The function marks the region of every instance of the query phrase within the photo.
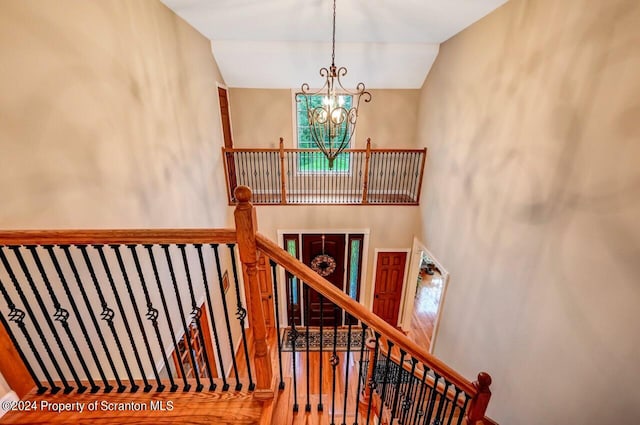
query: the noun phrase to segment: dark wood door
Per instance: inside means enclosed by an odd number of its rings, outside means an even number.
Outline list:
[[[221,119],[224,143],[225,148],[233,148],[233,144],[230,120],[229,106],[227,90],[221,87],[218,87],[218,93],[220,108]],[[229,188],[232,196],[234,190],[237,185],[235,161],[232,153],[227,153],[225,160],[226,160],[227,164]]]
[[[334,259],[335,263],[335,269],[324,278],[342,291],[344,287],[344,268],[345,238],[345,234],[304,234],[302,237],[302,261],[307,265],[311,266],[313,259],[324,253]],[[319,326],[322,318],[322,322],[323,326],[342,325],[342,310],[334,311],[334,304],[324,298],[321,304],[320,295],[314,290],[306,286],[303,294],[305,302],[304,306],[307,310],[305,316],[309,318],[309,324],[312,326]],[[324,251],[323,248],[323,236],[324,238]]]
[[[402,293],[407,252],[379,252],[377,257],[373,312],[379,316],[392,326],[397,326],[400,303]]]

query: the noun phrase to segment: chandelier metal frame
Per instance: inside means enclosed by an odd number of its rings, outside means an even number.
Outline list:
[[[355,130],[361,99],[368,103],[372,98],[371,94],[367,91],[363,82],[358,83],[355,90],[349,90],[344,87],[340,79],[348,73],[346,67],[336,67],[335,62],[336,4],[336,0],[333,0],[333,22],[331,66],[321,68],[319,72],[321,77],[325,78],[325,83],[318,91],[312,91],[308,83],[303,83],[300,91],[295,94],[296,102],[305,102],[310,132],[313,141],[328,159],[329,169],[333,169],[334,162],[337,156],[347,148]],[[319,95],[323,95],[323,102],[321,106],[312,106],[311,98]],[[353,96],[351,106],[347,109],[344,105],[344,95]]]

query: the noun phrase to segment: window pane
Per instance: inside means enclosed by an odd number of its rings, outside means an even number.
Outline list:
[[[360,273],[359,267],[360,249],[361,239],[353,239],[350,246],[349,269],[349,296],[353,299],[357,300],[358,296],[357,292],[358,286],[358,277]]]
[[[298,172],[349,172],[349,165],[350,159],[349,155],[345,153],[341,154],[335,159],[333,169],[329,169],[328,164],[328,159],[321,153],[310,153],[305,155],[300,153],[298,156]],[[300,101],[295,101],[296,105],[297,127],[297,144],[299,149],[318,149],[312,138],[309,126],[307,107],[307,103],[304,99]],[[311,95],[309,102],[311,108],[315,108],[322,105],[324,97],[323,95]],[[353,100],[351,95],[342,95],[343,103],[344,108],[348,110],[352,107]],[[328,145],[328,136],[325,136],[325,141]]]
[[[290,276],[289,280],[291,287],[291,294],[293,301],[294,306],[299,304],[298,281],[295,276]],[[296,240],[290,239],[286,241],[287,252],[296,258],[298,258],[296,248]]]

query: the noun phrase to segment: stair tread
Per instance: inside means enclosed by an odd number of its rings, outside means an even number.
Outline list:
[[[159,425],[180,423],[185,424],[209,424],[214,423],[218,425],[236,424],[249,425],[258,424],[263,408],[263,401],[254,400],[252,393],[240,392],[157,392],[76,394],[49,394],[39,395],[32,393],[24,397],[25,405],[34,408],[30,411],[14,411],[6,413],[0,420],[1,424],[54,424],[59,423],[90,424],[113,424],[125,422],[129,424],[152,424]],[[74,411],[59,412],[54,410],[55,403],[68,403],[66,407]],[[89,410],[89,404],[96,404],[97,408],[93,412]],[[81,405],[84,411],[79,411]]]

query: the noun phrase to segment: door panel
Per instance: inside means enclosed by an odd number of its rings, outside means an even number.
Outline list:
[[[336,262],[335,270],[325,278],[340,290],[344,290],[344,276],[345,234],[324,234],[324,254],[331,256]],[[319,326],[321,322],[321,316],[323,326],[333,326],[336,321],[336,312],[334,309],[334,304],[325,299],[321,304],[320,295],[314,290],[310,288],[304,290],[305,306],[308,310],[309,324],[312,326]],[[323,254],[323,243],[321,234],[304,234],[302,237],[302,261],[306,264],[310,266],[313,259],[317,256]],[[337,326],[342,325],[342,310],[338,308],[337,315]]]
[[[273,288],[271,272],[268,262],[268,258],[263,254],[259,253],[257,269],[258,267],[258,277],[260,288],[261,298],[265,322],[268,332],[273,329],[275,324],[274,321]]]
[[[400,303],[403,289],[404,274],[407,255],[407,252],[380,252],[377,257],[375,287],[373,308],[373,312],[393,326],[397,326]]]

